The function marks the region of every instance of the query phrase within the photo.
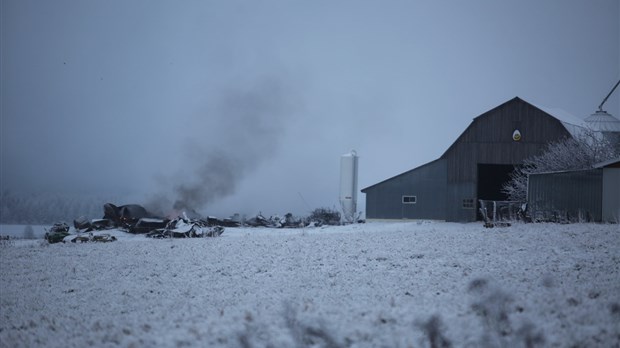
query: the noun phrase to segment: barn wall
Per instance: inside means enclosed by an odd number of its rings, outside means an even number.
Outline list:
[[[530,175],[528,181],[528,208],[533,218],[549,218],[554,214],[570,220],[578,220],[581,216],[597,222],[602,221],[603,173],[602,169]]]
[[[446,161],[438,160],[407,172],[363,190],[366,195],[366,218],[371,219],[424,219],[445,220],[446,202]],[[403,204],[402,195],[416,196],[416,204]]]
[[[602,217],[603,221],[607,222],[620,223],[620,168],[609,167],[603,169],[603,186]]]
[[[476,221],[477,213],[476,184],[471,182],[466,182],[456,183],[448,183],[447,188],[447,198],[446,221],[452,221],[469,222]],[[466,199],[471,199],[473,202],[473,207],[464,207],[462,202]]]

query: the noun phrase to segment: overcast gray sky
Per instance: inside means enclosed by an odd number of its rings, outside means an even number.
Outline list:
[[[359,155],[359,189],[438,158],[477,115],[517,96],[535,104],[563,109],[583,119],[593,112],[620,77],[620,10],[618,0],[492,1],[68,1],[1,0],[1,189],[35,190],[124,195],[171,204],[180,198],[207,214],[223,216],[230,213],[306,213],[312,208],[338,205],[339,156],[355,148]],[[620,117],[619,90],[605,105],[606,111]],[[366,196],[359,194],[361,209]]]

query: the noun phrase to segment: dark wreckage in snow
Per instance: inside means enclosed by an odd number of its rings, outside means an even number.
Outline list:
[[[73,221],[75,232],[72,232],[67,224],[63,223],[54,224],[51,228],[46,231],[45,239],[50,243],[65,242],[69,241],[74,242],[100,241],[105,242],[117,240],[117,239],[104,231],[115,229],[134,234],[142,234],[154,238],[180,238],[213,237],[220,236],[224,231],[224,226],[235,226],[234,222],[212,218],[190,218],[184,213],[175,218],[163,218],[149,212],[142,205],[132,204],[117,206],[107,202],[103,207],[104,215],[102,219],[89,220],[85,217],[79,217]]]

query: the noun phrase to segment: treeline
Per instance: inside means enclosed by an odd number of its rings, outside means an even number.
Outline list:
[[[0,199],[0,223],[5,224],[51,224],[56,222],[63,221],[70,223],[76,218],[81,216],[85,216],[90,219],[99,218],[103,217],[103,204],[110,202],[116,202],[121,201],[116,197],[105,197],[88,195],[57,193],[36,193],[16,192],[9,190],[3,190]]]

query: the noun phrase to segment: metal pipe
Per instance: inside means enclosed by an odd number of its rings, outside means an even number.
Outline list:
[[[620,80],[619,80],[612,89],[609,93],[603,100],[599,106],[598,109],[598,111],[603,111],[602,108],[603,105],[615,90],[618,86],[620,84]]]

